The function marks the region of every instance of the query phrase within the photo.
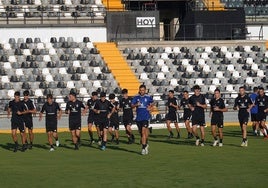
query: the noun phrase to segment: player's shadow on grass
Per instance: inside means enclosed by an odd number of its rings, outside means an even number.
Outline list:
[[[40,144],[33,144],[33,148],[38,148],[46,150],[50,148],[49,146],[51,145],[47,144],[44,144],[46,145]]]
[[[194,145],[195,143],[195,141],[193,140],[188,139],[190,140],[175,139],[177,140],[173,139],[169,139],[167,138],[165,139],[160,139],[162,140],[158,139],[152,139],[148,141],[151,142],[156,142],[168,144],[179,145]]]
[[[14,151],[13,150],[15,146],[15,144],[11,143],[7,143],[5,144],[0,144],[0,148],[1,147],[6,150],[10,151]]]
[[[242,132],[238,130],[239,131],[224,131],[223,135],[224,133],[224,136],[237,137],[241,137],[242,133]]]
[[[107,146],[108,149],[116,150],[121,151],[132,153],[139,154],[140,156],[140,152],[135,151],[126,149],[124,148],[120,148],[122,147],[111,145],[113,146]]]
[[[72,143],[72,146],[65,144],[60,144],[60,146],[59,147],[68,149],[73,150],[74,150],[74,145]]]
[[[163,138],[164,139],[168,137],[165,135],[160,135],[152,134],[148,136],[151,138]]]

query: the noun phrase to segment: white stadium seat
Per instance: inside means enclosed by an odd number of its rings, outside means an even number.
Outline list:
[[[87,74],[81,74],[80,78],[82,82],[83,81],[88,81],[88,77]]]
[[[253,78],[251,77],[247,77],[245,82],[250,85],[253,85],[254,83]]]
[[[205,64],[206,64],[204,59],[199,59],[198,61],[198,65],[202,68],[203,68]]]
[[[149,79],[147,73],[141,73],[140,78],[142,80],[148,80]]]
[[[173,53],[177,54],[180,53],[180,48],[178,47],[174,47],[173,49]]]
[[[165,76],[163,72],[159,72],[157,75],[157,78],[161,80],[165,79]]]
[[[36,89],[34,95],[37,97],[42,97],[43,95],[43,91],[40,89]]]
[[[75,88],[74,82],[72,81],[68,81],[67,84],[67,88],[71,89],[74,88]]]
[[[59,73],[62,74],[67,74],[66,68],[61,67],[59,70]]]
[[[171,78],[170,85],[173,86],[178,86],[178,84],[177,79],[173,78],[172,80]]]
[[[12,69],[12,67],[10,63],[9,62],[5,62],[3,65],[3,68],[6,69]]]
[[[15,90],[11,89],[12,90],[8,90],[7,94],[9,98],[14,98]]]
[[[143,54],[147,54],[148,52],[147,48],[145,47],[141,47],[140,52]]]
[[[216,77],[219,78],[224,78],[223,72],[221,71],[217,71],[216,73]]]
[[[1,78],[1,82],[4,83],[9,83],[10,81],[8,76],[2,76]]]

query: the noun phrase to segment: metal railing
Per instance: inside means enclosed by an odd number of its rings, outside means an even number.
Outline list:
[[[112,34],[110,40],[113,41],[134,41],[141,40],[139,41],[148,40],[227,40],[250,39],[254,39],[263,40],[263,34],[262,30],[263,26],[262,24],[259,25],[260,31],[258,36],[253,36],[248,33],[247,24],[240,23],[226,24],[204,24],[200,23],[194,24],[181,24],[178,23],[174,24],[156,24],[155,27],[151,27],[147,28],[146,33],[141,32],[137,29],[133,29],[131,33],[125,33],[125,27],[132,28],[136,28],[136,25],[118,25],[116,31]],[[228,28],[227,31],[229,33],[226,33],[226,28]],[[159,27],[159,30],[154,29]],[[191,31],[191,37],[189,34]]]

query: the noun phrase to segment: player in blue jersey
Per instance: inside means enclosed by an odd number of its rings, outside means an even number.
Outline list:
[[[146,86],[144,85],[140,85],[139,90],[139,94],[135,96],[132,100],[132,107],[135,108],[136,108],[136,122],[139,130],[141,134],[142,140],[142,150],[141,154],[143,155],[147,155],[148,154],[148,150],[149,144],[148,146],[147,141],[149,133],[149,128],[148,130],[149,125],[149,121],[151,117],[150,111],[152,110],[153,106],[153,101],[152,97],[146,94]]]
[[[258,87],[254,87],[253,89],[253,93],[249,96],[254,106],[252,107],[250,111],[252,124],[253,132],[256,135],[258,135],[258,131],[259,127],[257,120],[258,111],[258,107],[259,106],[255,105],[256,98],[258,97],[258,93],[259,91]]]

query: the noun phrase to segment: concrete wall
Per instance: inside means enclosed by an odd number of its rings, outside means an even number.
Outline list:
[[[1,28],[0,31],[0,42],[8,42],[9,37],[10,38],[25,38],[29,37],[33,38],[37,37],[41,38],[42,43],[43,42],[49,42],[51,36],[52,37],[73,37],[74,40],[78,42],[82,41],[85,36],[89,37],[92,42],[105,42],[107,41],[106,28],[104,27],[95,27],[91,28],[81,27],[52,27],[54,28],[48,27],[43,27],[41,28]]]

